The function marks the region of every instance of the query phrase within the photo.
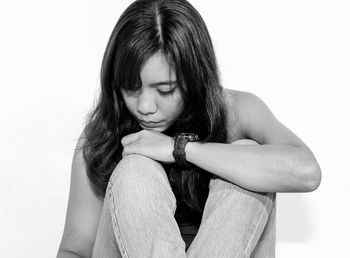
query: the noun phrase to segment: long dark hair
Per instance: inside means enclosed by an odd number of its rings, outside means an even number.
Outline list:
[[[211,40],[205,24],[200,15],[192,5],[184,0],[137,0],[126,9],[119,19],[111,35],[104,54],[100,75],[101,91],[96,106],[88,116],[84,132],[85,136],[83,147],[83,152],[86,163],[88,177],[99,193],[104,194],[109,179],[116,165],[121,159],[122,146],[120,140],[124,136],[142,129],[125,106],[120,89],[131,89],[140,84],[140,70],[145,61],[156,52],[161,51],[175,70],[178,84],[185,103],[184,111],[178,118],[164,133],[169,136],[173,136],[176,132],[190,132],[198,134],[202,142],[226,142],[226,113],[223,96],[223,90],[220,84],[215,56]],[[177,200],[178,212],[174,215],[178,221],[185,220],[199,223],[208,193],[208,186],[211,174],[197,167],[189,169],[183,169],[173,165],[164,165],[171,185]]]

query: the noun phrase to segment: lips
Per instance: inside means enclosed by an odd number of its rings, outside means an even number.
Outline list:
[[[144,126],[145,127],[150,128],[154,128],[159,126],[160,122],[155,122],[151,121],[147,122],[142,120],[139,120],[140,124]]]

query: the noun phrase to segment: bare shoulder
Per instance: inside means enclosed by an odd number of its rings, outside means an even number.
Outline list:
[[[228,114],[229,112],[228,119],[229,123],[234,120],[234,127],[237,134],[240,138],[248,138],[253,136],[255,137],[258,135],[252,134],[252,130],[254,130],[257,128],[261,128],[265,125],[274,122],[274,118],[272,113],[263,100],[256,95],[250,92],[237,90],[225,89],[225,98],[227,102]]]
[[[262,126],[264,124],[271,122],[271,119],[273,119],[273,114],[263,100],[255,94],[251,92],[243,91],[236,91],[236,99],[235,106],[238,114],[239,124],[242,131],[244,135],[247,135],[252,127],[258,125]]]
[[[237,112],[242,109],[247,108],[251,105],[257,104],[261,104],[262,100],[256,95],[250,92],[229,89],[225,89],[226,97],[227,95],[226,99],[230,101]]]
[[[235,90],[231,89],[226,89],[225,87],[224,92],[224,94],[225,100],[229,108],[234,110],[232,111],[236,113],[235,115],[234,113],[235,119],[238,119],[239,111],[250,107],[250,105],[258,104],[262,104],[262,100],[256,95],[250,92],[244,91]]]
[[[233,142],[242,138],[244,138],[243,137],[239,124],[239,112],[237,103],[239,100],[240,96],[240,92],[235,90],[224,88],[223,94],[227,112],[227,124],[228,138],[228,142]]]
[[[304,145],[300,138],[296,136],[293,132],[279,121],[264,101],[259,97],[251,92],[241,91],[234,91],[233,96],[234,102],[233,106],[236,113],[236,124],[243,138],[253,139],[261,144],[281,144]]]
[[[229,89],[225,89],[225,92],[226,100],[229,104],[228,105],[229,109],[232,109],[235,114],[235,119],[239,122],[240,122],[246,118],[247,118],[247,115],[254,115],[254,112],[258,111],[260,109],[268,110],[268,109],[267,105],[263,102],[263,100],[256,95],[250,92],[244,91],[233,90]]]

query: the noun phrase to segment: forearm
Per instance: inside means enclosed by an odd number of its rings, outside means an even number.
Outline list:
[[[320,178],[320,172],[319,167],[311,152],[305,148],[300,146],[284,145],[243,145],[212,143],[197,143],[188,143],[186,147],[186,157],[188,161],[199,167],[251,191],[268,192],[305,192],[315,190],[319,184]]]

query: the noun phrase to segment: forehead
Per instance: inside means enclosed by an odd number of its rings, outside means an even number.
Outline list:
[[[169,63],[167,57],[160,52],[157,52],[145,61],[145,62],[141,69],[140,76],[143,83],[152,83],[160,81],[164,81],[167,80],[172,81],[176,80],[176,74],[174,69]]]

